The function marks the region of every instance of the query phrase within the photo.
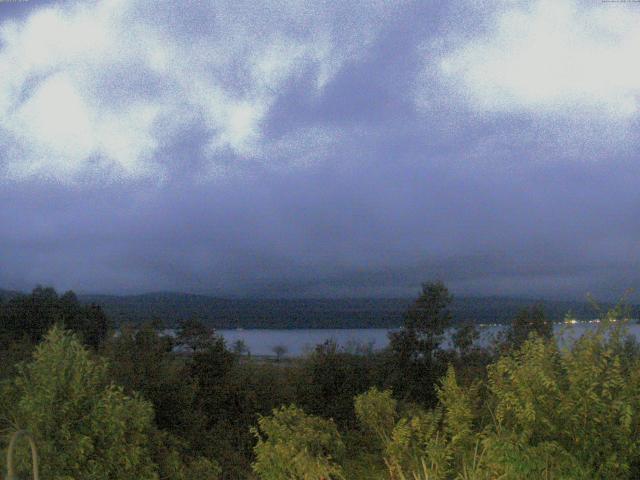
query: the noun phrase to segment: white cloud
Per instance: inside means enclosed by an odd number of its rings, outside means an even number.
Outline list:
[[[286,83],[309,71],[314,77],[316,89],[308,94],[317,95],[344,63],[361,54],[373,38],[388,9],[384,2],[360,1],[347,8],[332,2],[290,1],[274,2],[218,2],[206,7],[198,3],[146,2],[139,0],[107,0],[99,4],[57,5],[36,9],[25,20],[0,22],[0,177],[14,179],[38,176],[67,181],[85,177],[90,170],[122,177],[158,176],[161,170],[155,157],[160,148],[175,139],[170,138],[198,123],[208,132],[209,140],[203,152],[212,158],[231,152],[236,158],[257,158],[268,142],[263,135],[264,121]]]
[[[530,2],[506,2],[498,9],[494,20],[486,30],[458,45],[449,53],[441,57],[439,66],[440,74],[455,85],[459,95],[466,99],[477,109],[484,111],[540,111],[556,113],[577,112],[597,113],[615,117],[627,118],[636,114],[639,108],[640,88],[640,64],[637,59],[640,48],[640,10],[628,6],[614,5],[598,2],[580,2],[569,0],[538,0]]]
[[[49,77],[42,81],[29,98],[17,108],[13,117],[16,123],[7,126],[18,137],[22,137],[24,141],[35,140],[34,148],[49,148],[55,153],[63,154],[68,151],[73,157],[90,155],[94,143],[93,134],[90,127],[93,122],[92,114],[86,102],[78,92],[73,82],[66,73],[61,73]]]
[[[100,72],[119,59],[124,50],[120,34],[121,11],[114,10],[121,2],[105,2],[96,12],[79,6],[70,11],[54,7],[36,11],[21,24],[3,23],[0,29],[1,46],[0,53],[0,141],[4,146],[4,175],[16,179],[35,176],[67,182],[80,175],[99,158],[104,165],[103,170],[115,169],[119,175],[138,174],[144,170],[143,158],[154,151],[156,142],[150,139],[153,120],[160,109],[151,102],[133,101],[123,108],[107,109],[102,107],[98,81]]]

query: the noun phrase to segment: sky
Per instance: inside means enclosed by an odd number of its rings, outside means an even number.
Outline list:
[[[0,288],[28,290],[39,284],[86,293],[196,292],[226,296],[383,297],[415,295],[422,281],[442,279],[455,294],[583,299],[588,292],[603,300],[618,299],[628,289],[640,289],[640,3],[593,0],[456,0],[447,2],[362,0],[249,0],[186,1],[104,0],[97,2],[0,0]]]

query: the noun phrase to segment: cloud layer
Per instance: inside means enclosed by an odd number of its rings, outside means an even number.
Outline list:
[[[556,0],[451,3],[366,1],[332,2],[283,1],[155,2],[108,0],[97,4],[29,2],[28,10],[0,22],[0,287],[29,288],[39,282],[82,291],[138,292],[163,289],[247,295],[412,295],[420,281],[440,276],[459,293],[583,297],[587,290],[608,298],[640,284],[640,193],[634,180],[640,177],[638,126],[640,10],[630,6]]]
[[[205,142],[200,147],[213,172],[217,171],[220,157],[257,158],[270,141],[263,136],[267,116],[290,82],[305,82],[312,96],[319,95],[344,64],[363,53],[390,8],[367,0],[344,7],[314,2],[217,2],[208,6],[159,1],[151,6],[132,0],[109,0],[96,6],[69,4],[38,9],[21,22],[4,21],[0,30],[0,138],[4,147],[4,177],[22,179],[36,176],[64,182],[88,180],[87,175],[126,178],[166,174],[158,154],[195,128],[202,130]]]
[[[495,15],[486,30],[447,54],[440,62],[441,72],[456,84],[475,108],[493,112],[525,111],[548,112],[563,115],[585,112],[616,117],[629,117],[637,114],[640,89],[640,66],[633,60],[640,48],[640,10],[575,1],[540,0],[536,2],[513,2]]]

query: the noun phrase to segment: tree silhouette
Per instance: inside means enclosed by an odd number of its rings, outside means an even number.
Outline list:
[[[282,357],[287,353],[288,349],[283,345],[277,345],[272,348],[272,350],[276,356],[276,362],[280,362]]]

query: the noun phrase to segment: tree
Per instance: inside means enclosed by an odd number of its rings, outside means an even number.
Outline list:
[[[215,340],[215,332],[212,328],[197,320],[192,319],[179,322],[176,339],[176,345],[188,348],[193,353],[207,349]]]
[[[243,339],[239,339],[234,342],[232,346],[232,350],[236,355],[241,356],[245,354],[250,355],[250,351]]]
[[[354,405],[357,418],[367,433],[374,434],[383,450],[391,440],[391,435],[397,419],[397,401],[392,398],[392,394],[390,390],[381,391],[373,387],[365,393],[359,395],[354,398]]]
[[[447,309],[453,298],[442,281],[435,281],[422,284],[422,293],[405,315],[405,328],[408,330],[415,330],[424,344],[423,349],[431,351],[438,347],[444,332],[450,325],[452,319],[451,312]]]
[[[198,351],[192,355],[187,364],[188,376],[195,387],[194,403],[192,409],[204,415],[204,424],[200,433],[215,431],[222,421],[233,420],[226,418],[228,410],[234,407],[234,400],[231,387],[228,383],[228,376],[237,361],[236,355],[227,350],[223,338],[218,338],[204,350]],[[217,445],[207,445],[203,453],[210,454],[220,454],[219,446],[224,440],[224,433],[218,431]]]
[[[216,337],[214,341],[204,350],[195,353],[188,364],[191,378],[195,380],[200,390],[209,395],[222,384],[222,379],[226,376],[235,364],[237,359],[226,347],[224,340],[220,337]]]
[[[150,459],[150,433],[152,428],[153,412],[152,405],[136,396],[126,396],[121,388],[109,383],[107,379],[107,368],[104,362],[93,360],[75,336],[55,326],[46,336],[44,341],[36,350],[32,362],[19,368],[19,376],[3,387],[1,397],[4,411],[8,413],[12,426],[26,429],[35,437],[41,461],[41,468],[52,480],[64,480],[72,478],[119,479],[157,479],[157,467]],[[18,458],[19,469],[24,475],[29,470],[25,451]]]
[[[197,385],[190,375],[190,367],[183,361],[172,354],[173,342],[171,337],[159,334],[159,325],[147,323],[136,328],[129,326],[123,326],[118,336],[111,339],[106,344],[103,352],[108,360],[110,377],[118,384],[123,386],[127,394],[139,392],[154,405],[156,426],[192,443],[196,453],[202,453],[194,440],[199,438],[205,422],[202,412],[196,406]]]
[[[286,346],[282,345],[277,345],[272,348],[272,350],[276,356],[276,361],[279,362],[281,361],[282,357],[286,354],[288,350]]]
[[[620,326],[610,327],[603,322],[595,331],[586,332],[567,349],[560,350],[555,342],[536,336],[528,338],[519,349],[511,351],[489,367],[488,384],[498,431],[502,432],[502,438],[497,438],[495,443],[501,452],[504,471],[519,471],[523,477],[530,478],[534,471],[542,472],[539,463],[549,473],[548,478],[574,478],[623,479],[640,478],[640,447],[635,439],[640,425],[640,417],[637,407],[640,390],[640,377],[637,367],[640,361],[636,353],[629,356],[625,347],[623,331]],[[570,474],[559,475],[561,469],[570,471]]]
[[[512,348],[519,348],[528,339],[529,335],[533,333],[544,339],[549,339],[553,337],[553,324],[546,317],[542,305],[537,304],[532,307],[522,309],[512,322],[506,334],[506,342]]]
[[[461,355],[466,355],[471,349],[474,343],[479,337],[479,333],[474,324],[468,324],[457,328],[452,338],[454,347],[459,351]]]
[[[392,349],[402,356],[414,360],[432,356],[433,352],[439,347],[444,332],[450,325],[452,316],[447,307],[452,302],[452,298],[443,282],[423,283],[421,294],[405,315],[405,321],[402,330],[391,334],[390,339]]]
[[[453,478],[558,478],[611,480],[640,478],[640,449],[636,435],[640,428],[640,415],[637,407],[640,396],[640,351],[627,348],[624,326],[603,322],[596,330],[585,333],[566,348],[560,349],[555,341],[535,335],[525,340],[520,348],[510,350],[489,366],[486,384],[475,382],[469,387],[460,387],[454,368],[449,368],[437,390],[438,402],[432,410],[412,409],[398,420],[388,438],[385,454],[392,478],[440,479]],[[369,424],[380,425],[379,418],[388,416],[393,407],[389,399],[378,395],[367,401]]]
[[[252,429],[256,437],[254,472],[263,480],[335,480],[344,478],[342,469],[338,462],[344,453],[344,445],[333,421],[307,415],[301,410],[292,405],[274,410],[271,416],[259,417],[258,428]]]
[[[356,422],[353,401],[355,395],[365,392],[371,385],[371,373],[374,367],[372,357],[343,352],[334,340],[328,340],[316,346],[315,350],[301,362],[303,378],[298,389],[298,404],[308,413],[334,419],[339,427],[353,426]]]
[[[429,479],[466,478],[470,477],[458,477],[453,474],[462,470],[466,455],[474,444],[475,434],[473,430],[474,412],[473,400],[477,390],[477,385],[467,391],[458,385],[454,369],[450,366],[437,389],[438,405],[430,411],[415,409],[404,415],[395,425],[385,449],[386,459],[392,478],[405,478]]]
[[[84,344],[94,349],[98,349],[106,340],[113,326],[99,305],[93,304],[82,306],[73,292],[69,291],[59,298],[62,309],[62,321],[65,328],[74,332],[78,333]]]
[[[7,343],[16,340],[26,340],[33,344],[39,342],[51,326],[62,321],[58,296],[54,289],[37,286],[30,295],[19,295],[9,300],[2,310],[2,335]]]
[[[94,304],[87,306],[81,304],[75,294],[71,290],[59,297],[54,288],[37,286],[29,295],[19,295],[9,300],[0,313],[2,329],[0,336],[8,343],[25,340],[35,345],[40,342],[44,334],[55,324],[63,325],[67,329],[77,333],[82,341],[91,348],[96,349],[103,344],[112,328],[112,324],[99,306]]]
[[[435,383],[444,372],[446,364],[438,358],[438,351],[444,332],[450,325],[452,317],[448,307],[453,299],[446,286],[440,281],[423,283],[421,294],[405,315],[404,327],[399,331],[390,333],[391,364],[390,369],[390,382],[394,392],[411,400],[426,404],[433,404],[436,398],[434,388]]]
[[[224,348],[222,339],[205,352],[199,352],[193,355],[188,363],[191,378],[196,385],[196,404],[190,410],[202,412],[207,421],[199,433],[209,446],[202,453],[217,460],[223,468],[221,479],[232,480],[254,477],[250,474],[255,438],[249,429],[257,424],[258,414],[267,415],[278,406],[291,403],[295,400],[294,384],[291,379],[291,375],[295,375],[296,367],[284,369],[271,362],[240,362],[237,356]],[[195,440],[190,445],[199,445]]]

